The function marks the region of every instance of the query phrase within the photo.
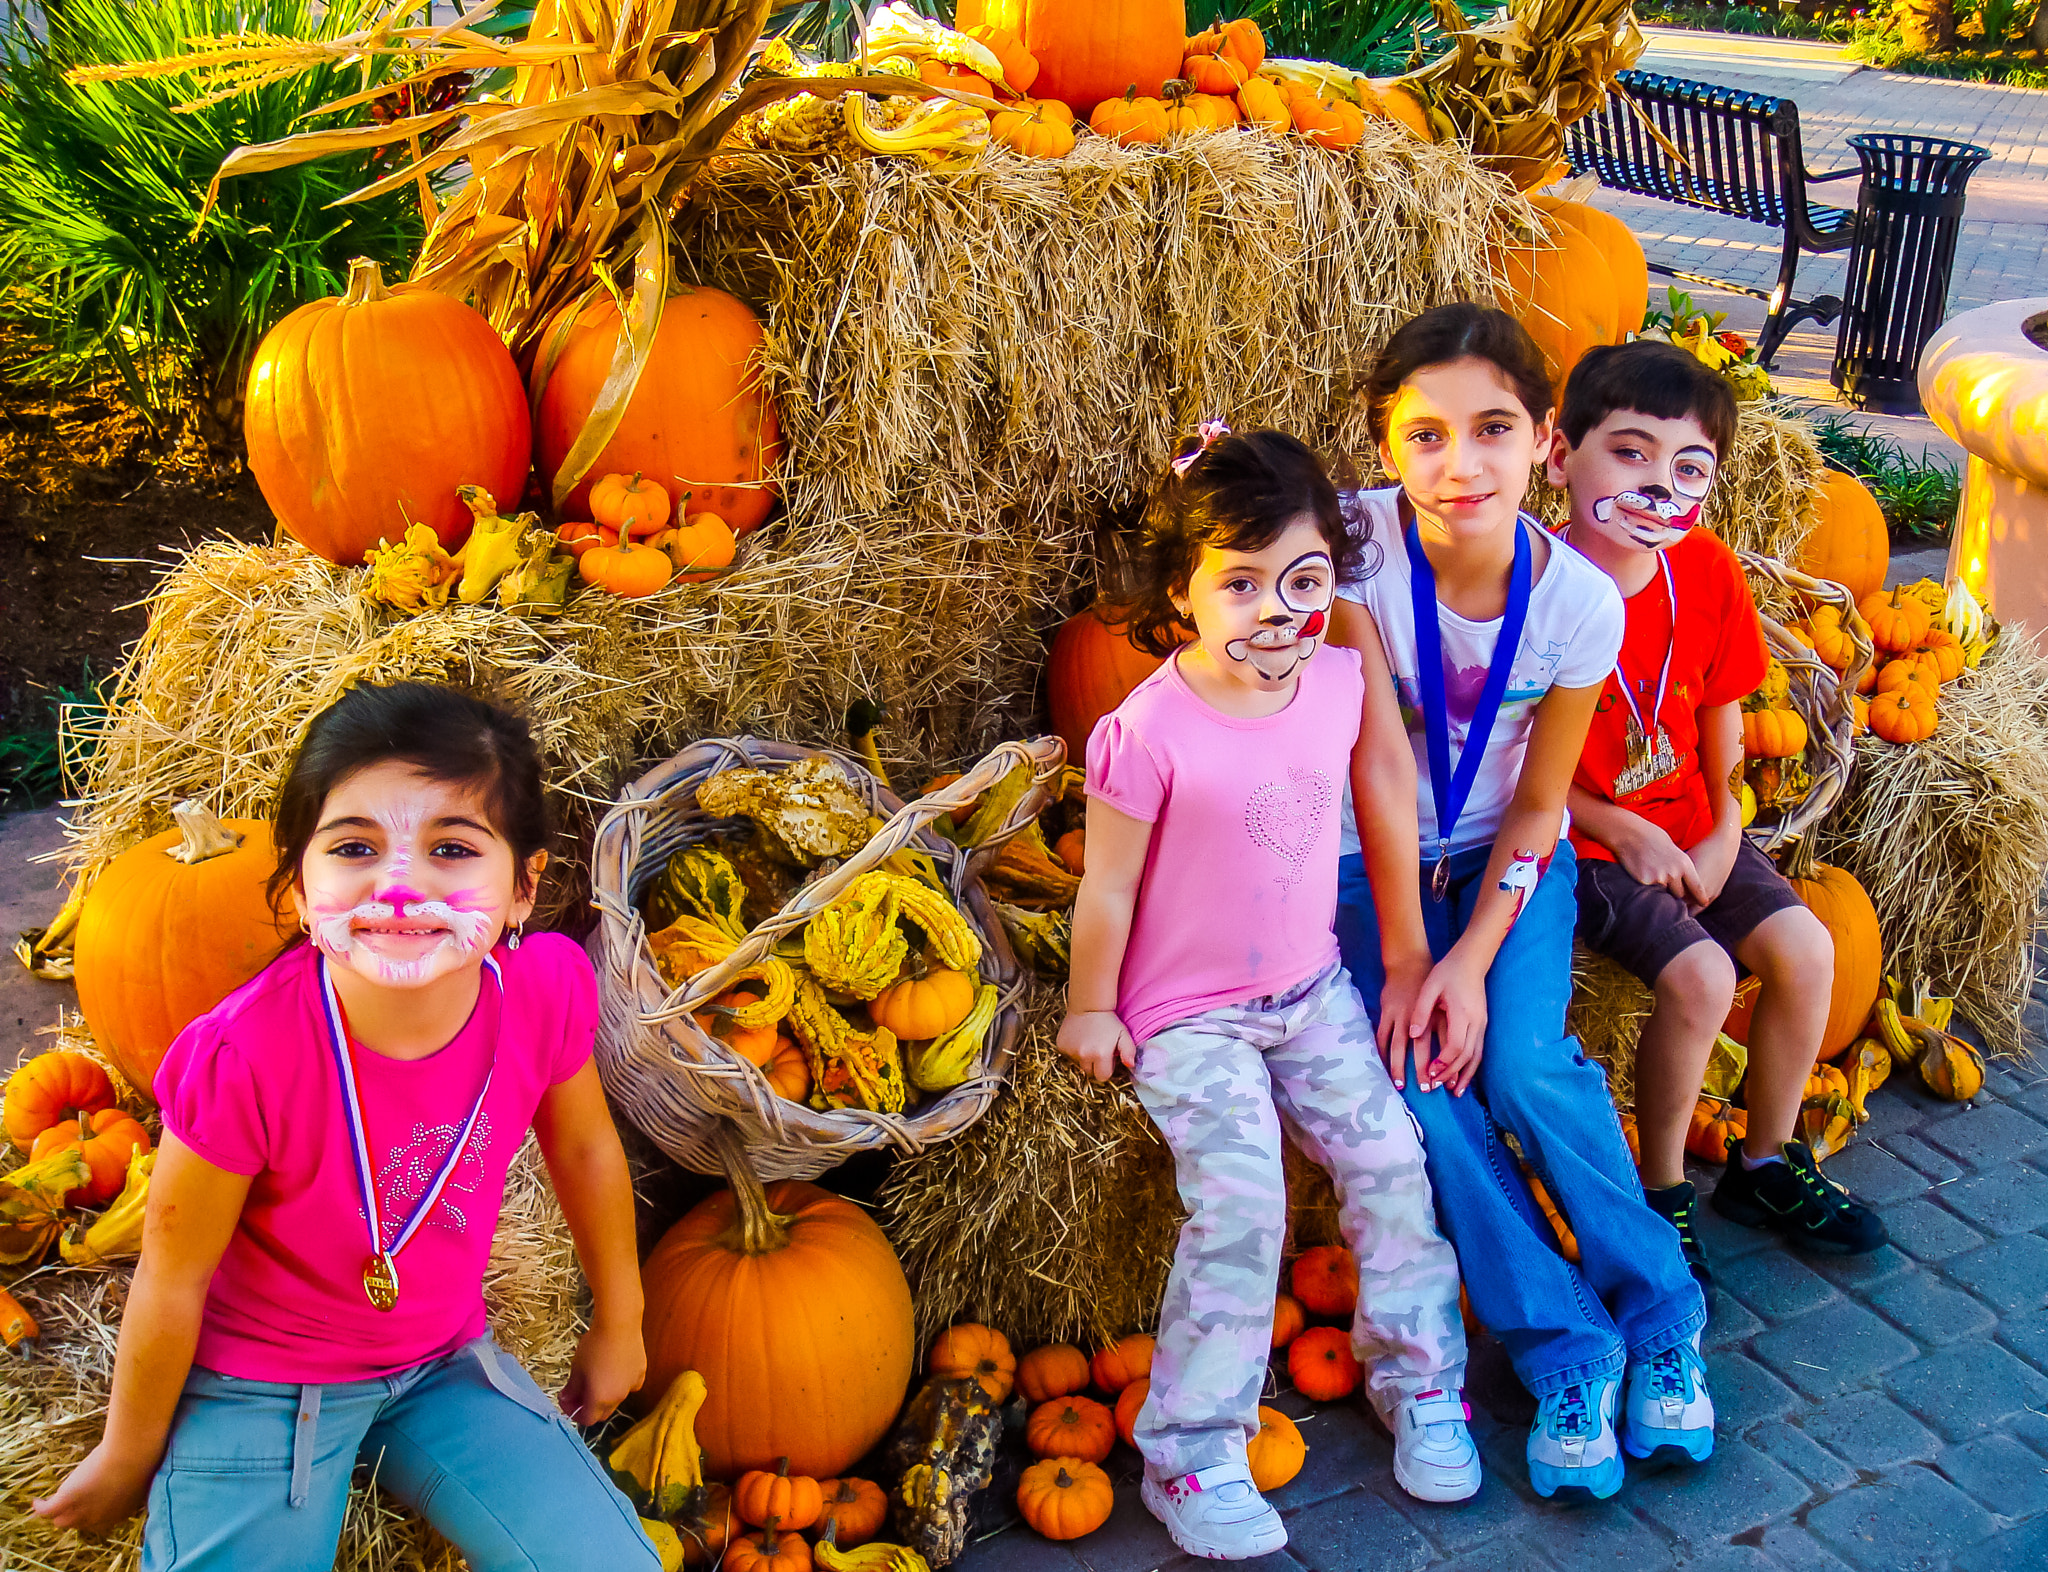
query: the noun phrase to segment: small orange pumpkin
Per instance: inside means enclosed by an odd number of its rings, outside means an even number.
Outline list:
[[[861,1478],[846,1477],[819,1481],[824,1510],[819,1524],[821,1537],[831,1537],[838,1548],[849,1549],[871,1541],[880,1534],[888,1514],[888,1495],[875,1483]]]
[[[1904,653],[1922,641],[1931,628],[1931,611],[1924,601],[1904,593],[1903,586],[1895,586],[1889,595],[1879,592],[1866,596],[1858,607],[1870,629],[1877,650],[1896,654]]]
[[[1686,1151],[1702,1161],[1715,1164],[1726,1163],[1729,1140],[1739,1141],[1746,1138],[1746,1112],[1721,1099],[1702,1096],[1691,1115],[1685,1142]]]
[[[1307,1330],[1294,1340],[1288,1351],[1289,1376],[1298,1391],[1315,1401],[1337,1401],[1356,1391],[1362,1378],[1362,1367],[1351,1349],[1349,1331],[1334,1327],[1320,1327]]]
[[[971,1378],[977,1380],[993,1402],[999,1405],[1008,1399],[1013,1388],[1017,1361],[1006,1338],[998,1331],[976,1323],[960,1323],[948,1329],[935,1340],[927,1356],[928,1374],[958,1379]]]
[[[1944,628],[1931,627],[1912,652],[1933,661],[1939,682],[1949,682],[1960,676],[1966,665],[1966,658],[1960,641]]]
[[[1168,132],[1167,105],[1159,98],[1139,96],[1134,85],[1120,98],[1106,99],[1096,105],[1089,119],[1090,129],[1125,146],[1156,145],[1163,141]]]
[[[1576,1263],[1580,1261],[1580,1250],[1575,1234],[1539,1177],[1531,1170],[1525,1167],[1523,1173],[1534,1201],[1548,1222],[1556,1239],[1558,1251],[1568,1261]]]
[[[1271,1347],[1276,1350],[1286,1347],[1306,1328],[1305,1310],[1299,1300],[1287,1293],[1280,1293],[1276,1299],[1272,1328]]]
[[[714,577],[717,570],[730,566],[736,556],[736,535],[718,515],[706,512],[688,516],[683,522],[656,539],[684,582],[700,582]]]
[[[965,972],[936,967],[924,970],[921,975],[908,976],[884,989],[871,1003],[868,1010],[875,1023],[890,1030],[900,1041],[926,1041],[938,1037],[960,1025],[972,1010],[977,990],[975,979]]]
[[[1810,643],[1818,658],[1839,674],[1844,673],[1856,654],[1854,639],[1842,622],[1840,608],[1832,605],[1822,605],[1814,611],[1809,622]]]
[[[1071,1395],[1042,1403],[1033,1410],[1027,1422],[1026,1445],[1037,1458],[1077,1458],[1096,1463],[1103,1461],[1113,1448],[1117,1432],[1111,1411],[1105,1405],[1085,1396]]]
[[[762,1067],[771,1087],[778,1096],[793,1102],[805,1102],[811,1089],[811,1075],[807,1057],[799,1044],[787,1037],[778,1037],[774,1051]]]
[[[1019,1360],[1015,1380],[1015,1390],[1033,1404],[1044,1403],[1056,1398],[1083,1391],[1090,1381],[1090,1366],[1087,1356],[1070,1344],[1053,1344],[1032,1350]]]
[[[1879,671],[1876,691],[1881,694],[1908,686],[1918,686],[1930,699],[1936,696],[1940,687],[1939,662],[1934,656],[1916,651],[1910,651],[1884,663]]]
[[[673,571],[671,559],[664,551],[622,540],[612,545],[600,545],[584,552],[578,557],[578,572],[584,580],[623,598],[638,598],[655,594],[667,586]]]
[[[1186,80],[1176,80],[1165,88],[1167,131],[1172,135],[1215,132],[1232,128],[1238,123],[1239,113],[1235,98],[1228,93],[1195,92]]]
[[[1871,701],[1869,712],[1869,729],[1883,740],[1898,744],[1916,743],[1931,735],[1938,722],[1936,703],[1922,691],[1910,685],[1878,696]]]
[[[1048,1459],[1026,1470],[1018,1486],[1017,1505],[1026,1522],[1044,1537],[1058,1541],[1071,1540],[1095,1531],[1108,1519],[1115,1502],[1110,1478],[1095,1464],[1076,1459]]]
[[[1126,1444],[1135,1447],[1135,1424],[1149,1394],[1150,1382],[1149,1377],[1140,1377],[1127,1384],[1118,1395],[1114,1411],[1115,1428]]]
[[[1025,156],[1048,159],[1062,158],[1073,151],[1076,141],[1072,111],[1065,105],[1053,100],[1036,101],[1021,100],[991,117],[991,136],[998,142]]]
[[[30,1151],[31,1162],[73,1146],[79,1147],[92,1174],[89,1184],[74,1194],[73,1203],[98,1207],[114,1200],[123,1191],[130,1155],[151,1151],[151,1140],[142,1125],[119,1107],[105,1107],[95,1112],[60,1121],[44,1129],[34,1139]]]
[[[1181,73],[1199,92],[1221,95],[1235,94],[1249,79],[1250,74],[1238,60],[1224,54],[1209,53],[1186,55]]]
[[[556,534],[558,545],[579,559],[583,554],[597,546],[616,546],[618,539],[617,530],[603,527],[591,521],[568,521],[557,527]]]
[[[789,1458],[779,1458],[776,1471],[754,1470],[743,1473],[733,1487],[733,1508],[744,1523],[757,1527],[802,1530],[817,1522],[824,1512],[823,1492],[817,1479],[788,1474]]]
[[[114,1106],[117,1097],[106,1071],[88,1055],[55,1049],[38,1055],[21,1064],[8,1078],[0,1102],[5,1111],[0,1116],[7,1137],[17,1149],[27,1152],[39,1135],[60,1122],[89,1117]]]
[[[815,1562],[812,1549],[800,1533],[793,1531],[772,1532],[764,1529],[756,1534],[740,1536],[727,1546],[721,1566],[722,1572],[814,1572]]]
[[[1245,123],[1275,134],[1284,134],[1293,129],[1292,113],[1278,84],[1269,77],[1255,76],[1243,84],[1237,91],[1238,108]]]
[[[1741,732],[1744,751],[1749,757],[1765,759],[1792,757],[1803,753],[1808,739],[1807,727],[1803,718],[1792,710],[1744,711],[1741,716]]]
[[[590,493],[590,511],[596,523],[630,539],[643,540],[660,532],[667,525],[673,503],[666,488],[636,472],[631,474],[618,473],[607,475],[592,485]]]
[[[1304,1250],[1293,1264],[1290,1280],[1293,1293],[1308,1313],[1320,1317],[1350,1317],[1356,1308],[1359,1283],[1357,1262],[1351,1251],[1343,1245],[1323,1245]]]
[[[1085,832],[1077,828],[1059,836],[1052,849],[1056,858],[1077,876],[1085,872]]]
[[[1267,60],[1267,45],[1258,23],[1247,16],[1220,22],[1186,40],[1184,61],[1189,65],[1205,60],[1226,61],[1238,69],[1241,81],[1256,74]]]
[[[1156,1347],[1155,1338],[1145,1334],[1132,1334],[1097,1352],[1092,1361],[1091,1370],[1096,1386],[1107,1395],[1118,1395],[1133,1381],[1149,1375]]]
[[[1020,98],[1028,92],[1040,73],[1039,62],[1016,35],[1004,29],[981,23],[964,29],[966,35],[979,41],[996,56],[1001,66],[1005,85]]]
[[[760,1003],[761,993],[743,988],[729,991],[712,999],[710,1008],[694,1012],[693,1019],[704,1032],[726,1044],[747,1061],[758,1066],[766,1066],[774,1055],[780,1039],[776,1022],[754,1027],[740,1027],[719,1011],[741,1008]]]
[[[919,78],[928,84],[991,98],[995,96],[993,85],[985,78],[974,72],[930,58],[918,61]]]
[[[1321,94],[1297,84],[1289,96],[1289,106],[1295,130],[1317,145],[1334,150],[1344,150],[1356,146],[1364,137],[1365,114],[1357,105],[1345,100]]]
[[[1292,1419],[1271,1406],[1261,1405],[1258,1410],[1260,1427],[1249,1443],[1247,1457],[1254,1485],[1262,1494],[1281,1488],[1298,1475],[1305,1461],[1306,1446],[1300,1431]]]

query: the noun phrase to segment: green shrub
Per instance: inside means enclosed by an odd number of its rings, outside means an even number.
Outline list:
[[[299,304],[340,291],[352,257],[371,256],[402,275],[424,235],[416,193],[408,190],[344,208],[329,205],[367,180],[370,157],[326,160],[223,182],[217,208],[200,224],[206,188],[227,152],[301,130],[355,123],[367,112],[301,121],[308,110],[365,85],[362,69],[319,69],[186,113],[175,108],[199,92],[189,74],[79,86],[65,79],[75,67],[170,58],[188,52],[190,40],[251,30],[299,40],[330,38],[360,29],[387,7],[379,0],[97,0],[51,0],[40,38],[19,10],[10,9],[0,48],[0,275],[30,286],[42,356],[16,372],[63,380],[114,370],[136,403],[157,417],[172,415],[197,396],[218,440],[238,429],[240,390],[250,355],[264,331]]]

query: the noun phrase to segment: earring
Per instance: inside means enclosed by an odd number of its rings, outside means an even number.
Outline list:
[[[515,924],[506,939],[506,945],[509,951],[517,951],[521,945],[523,929],[523,918],[519,923]]]

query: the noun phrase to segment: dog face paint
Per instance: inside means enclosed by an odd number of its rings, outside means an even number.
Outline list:
[[[1228,659],[1249,663],[1267,682],[1282,682],[1312,656],[1327,625],[1327,612],[1334,593],[1332,568],[1328,552],[1319,550],[1300,556],[1286,566],[1272,586],[1271,594],[1278,607],[1261,616],[1259,629],[1246,638],[1230,640],[1225,646]]]
[[[1556,439],[1548,468],[1550,482],[1571,488],[1574,526],[1596,531],[1616,544],[1648,553],[1667,549],[1698,523],[1718,468],[1714,450],[1696,421],[1688,417],[1672,419],[1647,416],[1635,411],[1617,410],[1572,448],[1561,435]]]
[[[1690,445],[1673,455],[1669,468],[1671,490],[1653,482],[1594,500],[1589,511],[1599,524],[1613,524],[1619,514],[1619,527],[1638,545],[1647,550],[1661,550],[1673,544],[1698,522],[1717,467],[1710,449]]]
[[[1196,626],[1203,659],[1222,679],[1260,693],[1279,692],[1314,653],[1325,633],[1335,589],[1335,571],[1328,548],[1312,515],[1303,514],[1258,552],[1204,548],[1185,591],[1174,603]]]

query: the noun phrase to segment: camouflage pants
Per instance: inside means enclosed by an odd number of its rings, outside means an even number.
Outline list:
[[[1190,1215],[1180,1234],[1164,1302],[1149,1396],[1136,1422],[1136,1442],[1156,1475],[1171,1476],[1242,1458],[1257,1416],[1270,1350],[1272,1315],[1288,1214],[1280,1144],[1283,1120],[1304,1153],[1331,1173],[1339,1197],[1341,1229],[1360,1265],[1360,1294],[1351,1337],[1374,1405],[1385,1415],[1409,1392],[1462,1386],[1466,1353],[1455,1254],[1437,1230],[1417,1131],[1375,1048],[1372,1023],[1345,969],[1336,965],[1280,994],[1212,1010],[1175,1024],[1141,1044],[1134,1073],[1135,1090],[1175,1157],[1179,1194]]]

